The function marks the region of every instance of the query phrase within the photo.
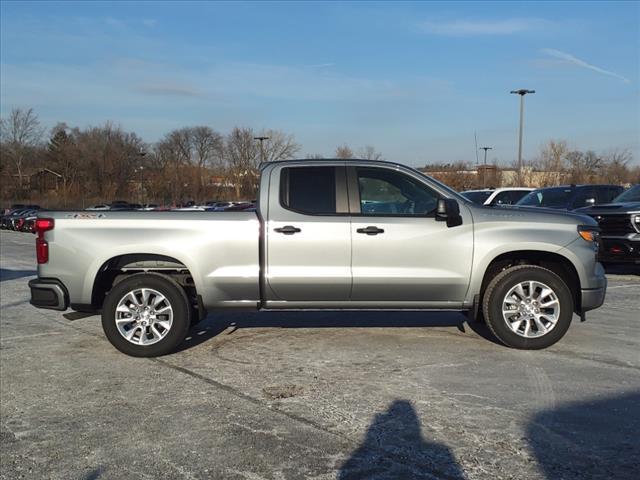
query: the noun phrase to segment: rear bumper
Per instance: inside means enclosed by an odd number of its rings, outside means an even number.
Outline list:
[[[39,278],[29,281],[28,285],[31,291],[31,298],[30,303],[34,306],[38,308],[58,310],[62,311],[67,309],[69,304],[69,296],[66,288],[58,279],[51,279]]]

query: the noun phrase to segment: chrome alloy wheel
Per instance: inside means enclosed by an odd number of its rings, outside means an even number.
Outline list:
[[[555,326],[560,316],[560,303],[557,295],[549,286],[537,281],[525,281],[517,284],[508,291],[504,298],[502,306],[502,315],[508,327],[517,335],[527,338],[533,338],[540,337],[550,332]]]
[[[124,295],[117,304],[115,321],[118,332],[128,341],[137,345],[151,345],[163,339],[171,328],[173,321],[173,309],[168,299],[162,294],[156,290],[145,288],[140,288],[131,291]]]

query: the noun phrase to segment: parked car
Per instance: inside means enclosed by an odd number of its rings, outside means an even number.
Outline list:
[[[133,356],[158,356],[172,351],[185,339],[191,324],[205,318],[207,310],[236,309],[442,309],[469,311],[472,318],[481,314],[497,338],[513,348],[538,349],[552,345],[564,336],[575,312],[580,315],[603,304],[607,282],[603,267],[596,261],[598,223],[589,216],[567,212],[506,207],[493,209],[477,206],[442,183],[408,167],[396,163],[359,160],[299,160],[264,164],[261,170],[258,212],[111,212],[102,219],[51,211],[38,218],[36,248],[39,277],[29,282],[32,304],[41,308],[102,312],[102,325],[107,338],[118,350]],[[366,213],[364,206],[375,201],[386,213]]]
[[[212,205],[211,206],[213,207],[213,211],[223,211],[228,208],[234,205],[235,203],[236,202],[219,201],[221,202],[216,202]]]
[[[226,211],[244,211],[252,209],[255,209],[255,205],[253,203],[247,202],[239,202],[235,204],[228,207],[223,210]]]
[[[495,189],[469,190],[461,192],[462,195],[475,203],[482,205],[511,205],[516,204],[519,200],[530,192],[534,190],[533,188],[521,187],[502,187]]]
[[[4,229],[9,229],[9,226],[11,222],[12,217],[19,214],[20,213],[26,209],[22,207],[15,209],[11,209],[0,217],[0,226]]]
[[[616,185],[569,185],[567,186],[549,187],[537,189],[524,196],[516,205],[521,206],[541,207],[565,210],[574,210],[583,207],[606,203],[608,203],[623,191],[623,187]]]
[[[110,209],[110,206],[107,204],[98,204],[94,205],[85,209],[87,211],[106,211]]]
[[[614,263],[640,264],[640,185],[636,185],[622,193],[610,203],[584,208],[577,211],[590,215],[597,221],[601,229],[601,246],[599,252],[599,258],[601,262]]]
[[[26,209],[21,211],[18,215],[14,215],[11,219],[9,229],[16,231],[24,231],[24,227],[25,225],[26,219],[37,215],[38,210],[34,209]]]
[[[22,225],[23,221],[23,216],[28,213],[35,212],[40,208],[36,205],[37,208],[24,208],[12,211],[8,215],[3,215],[1,221],[2,227],[11,230],[15,230],[19,229]]]
[[[146,204],[143,204],[139,210],[146,211],[151,211],[159,209],[160,207],[158,204],[150,203]]]

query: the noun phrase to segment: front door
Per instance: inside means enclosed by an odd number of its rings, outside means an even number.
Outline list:
[[[351,198],[352,212],[359,209],[359,213],[352,213],[351,231],[352,235],[352,267],[353,283],[351,301],[403,302],[407,308],[420,302],[435,303],[457,303],[463,301],[468,287],[473,253],[473,229],[470,215],[464,206],[460,208],[464,224],[448,228],[446,222],[436,221],[435,214],[438,200],[441,196],[435,189],[417,177],[390,167],[367,167],[349,167],[349,194],[356,193],[356,199]]]
[[[266,264],[267,300],[274,302],[318,302],[347,301],[351,290],[351,238],[344,162],[333,166],[328,161],[326,166],[280,166],[271,172],[268,217],[266,224]]]

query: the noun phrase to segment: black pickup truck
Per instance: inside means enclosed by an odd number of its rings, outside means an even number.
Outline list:
[[[587,214],[595,219],[600,226],[602,243],[599,253],[599,261],[603,263],[613,263],[640,264],[640,185],[636,185],[617,196],[611,203],[598,205],[579,209],[575,212]]]

